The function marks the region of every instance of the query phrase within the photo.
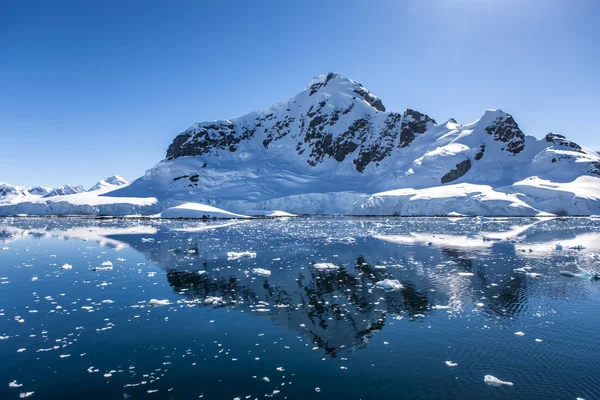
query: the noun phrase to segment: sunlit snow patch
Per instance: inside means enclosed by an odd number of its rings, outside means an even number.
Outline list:
[[[198,203],[189,202],[178,206],[169,208],[163,211],[160,215],[163,218],[188,218],[192,219],[215,218],[249,218],[248,216],[232,213],[231,212],[214,207]]]

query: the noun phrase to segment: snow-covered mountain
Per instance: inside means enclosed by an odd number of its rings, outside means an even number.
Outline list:
[[[176,137],[167,150],[166,158],[130,184],[97,195],[94,204],[103,204],[104,208],[92,207],[96,213],[117,213],[109,205],[130,202],[129,212],[145,213],[161,211],[179,205],[176,215],[184,215],[187,207],[198,216],[198,206],[183,203],[199,203],[246,215],[267,214],[276,209],[297,214],[339,213],[369,215],[446,215],[451,213],[474,215],[536,215],[543,213],[566,215],[600,214],[600,155],[552,132],[541,139],[524,135],[512,115],[500,110],[487,110],[475,123],[461,124],[453,119],[440,123],[426,114],[410,109],[401,113],[386,110],[384,102],[359,83],[334,73],[315,77],[302,92],[282,103],[229,120],[197,123]],[[60,200],[67,203],[80,198],[74,195]]]
[[[85,191],[83,187],[80,185],[71,185],[67,184],[50,190],[47,194],[43,196],[45,198],[68,195],[79,193],[81,193]]]
[[[105,190],[109,189],[113,190],[120,186],[128,185],[130,183],[126,179],[118,175],[114,175],[110,177],[103,180],[101,180],[87,191],[90,192],[100,190]]]
[[[305,90],[285,102],[229,120],[197,123],[176,137],[168,148],[165,159],[126,188],[113,192],[110,196],[149,196],[199,202],[242,213],[259,213],[268,210],[279,209],[295,213],[326,213],[427,215],[454,212],[469,214],[529,215],[541,212],[564,214],[588,214],[599,212],[600,158],[596,152],[584,148],[555,133],[550,133],[541,140],[525,135],[511,115],[501,110],[488,110],[476,122],[463,125],[452,119],[442,123],[418,111],[409,109],[401,113],[387,111],[382,101],[358,82],[331,73],[314,78]]]

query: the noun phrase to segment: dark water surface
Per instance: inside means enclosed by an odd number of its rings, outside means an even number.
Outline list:
[[[561,276],[559,271],[600,270],[600,219],[309,218],[226,222],[0,218],[0,399],[89,399],[313,399],[600,399],[600,281]],[[403,287],[385,291],[376,283],[396,279]],[[514,385],[492,386],[483,381],[487,374]]]

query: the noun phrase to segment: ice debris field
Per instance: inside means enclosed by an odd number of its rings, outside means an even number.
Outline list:
[[[307,218],[194,222],[190,221],[0,218],[0,353],[0,398],[79,399],[85,392],[89,398],[204,398],[209,399],[314,398],[343,399],[426,398],[439,398],[584,399],[600,398],[594,372],[598,367],[597,307],[600,297],[600,221],[589,218],[406,218]]]

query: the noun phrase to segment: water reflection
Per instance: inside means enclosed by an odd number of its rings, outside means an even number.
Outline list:
[[[591,220],[518,220],[354,219],[349,220],[291,219],[283,221],[259,221],[224,223],[112,221],[79,221],[68,224],[63,221],[14,220],[0,228],[0,239],[5,243],[27,237],[37,238],[51,236],[69,240],[77,239],[92,240],[110,247],[131,247],[162,268],[170,285],[186,305],[201,307],[226,307],[236,312],[251,313],[270,320],[278,326],[298,332],[331,357],[337,357],[343,349],[361,348],[392,319],[406,319],[418,323],[435,313],[446,313],[451,317],[478,312],[489,318],[505,319],[508,323],[523,314],[532,298],[544,296],[560,297],[583,296],[584,292],[557,290],[558,270],[581,264],[593,265],[596,261],[590,255],[600,247],[599,223]],[[377,288],[376,283],[385,279],[398,279],[404,289],[387,292]],[[255,252],[257,257],[242,257],[231,261],[228,252]],[[339,268],[331,270],[316,269],[315,263],[330,262]],[[269,277],[252,272],[256,268],[269,270]],[[556,251],[558,241],[564,244],[566,250]],[[535,278],[528,271],[543,275]],[[575,250],[576,244],[586,249]]]

